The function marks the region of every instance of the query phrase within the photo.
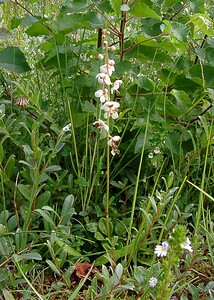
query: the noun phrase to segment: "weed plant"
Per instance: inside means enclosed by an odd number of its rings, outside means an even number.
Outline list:
[[[0,8],[0,195],[0,299],[10,300],[17,299],[95,299],[154,299],[161,300],[214,299],[213,265],[213,202],[214,112],[213,108],[214,90],[214,53],[213,8],[212,1],[142,0],[51,0],[1,0]]]

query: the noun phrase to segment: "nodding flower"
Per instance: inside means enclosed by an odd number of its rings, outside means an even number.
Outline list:
[[[100,131],[102,131],[102,129],[103,129],[108,132],[109,132],[109,128],[107,124],[105,124],[105,122],[99,119],[97,119],[99,120],[93,123],[93,124],[96,128],[100,128]]]
[[[109,117],[111,117],[113,119],[117,119],[118,117],[118,109],[120,105],[118,102],[112,101],[109,101],[105,102],[103,106],[100,108],[105,111],[104,116],[105,120],[106,119]]]
[[[118,149],[118,142],[120,141],[121,137],[119,136],[115,136],[113,137],[108,141],[108,145],[112,148],[111,153],[114,157],[115,154],[119,154],[120,153]]]
[[[100,102],[103,103],[107,101],[108,101],[108,90],[106,89],[102,90],[97,90],[95,93],[95,97],[100,98]]]
[[[96,76],[97,79],[99,83],[103,84],[104,86],[104,84],[109,85],[111,85],[110,77],[105,73],[101,72],[103,73],[98,73]]]
[[[118,88],[119,90],[119,88],[123,83],[123,81],[121,80],[116,80],[114,83],[112,89],[111,87],[111,91],[112,95],[114,91],[118,92],[119,94]]]

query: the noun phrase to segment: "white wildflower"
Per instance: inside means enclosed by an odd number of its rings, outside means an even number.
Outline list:
[[[193,250],[191,246],[191,242],[190,242],[189,238],[186,238],[186,242],[182,244],[181,245],[182,248],[188,250],[189,252],[193,252]]]
[[[96,128],[100,128],[102,132],[102,128],[103,129],[108,132],[109,130],[108,124],[107,126],[105,123],[105,122],[99,119],[97,119],[99,120],[93,123],[93,124]]]
[[[152,276],[149,280],[149,286],[154,288],[158,282],[157,278],[153,277]]]
[[[112,66],[108,65],[108,71],[107,69],[107,65],[106,64],[101,66],[100,67],[100,71],[101,73],[105,73],[109,75],[110,77],[112,74],[115,70],[114,66]]]
[[[99,83],[109,85],[111,84],[110,77],[105,73],[101,72],[100,74],[99,72],[96,76],[97,79]]]
[[[118,109],[120,105],[118,102],[112,101],[109,101],[105,102],[103,106],[100,108],[105,111],[104,116],[105,120],[106,119],[109,117],[111,117],[113,119],[117,119],[118,117]]]
[[[62,128],[62,132],[65,132],[70,131],[71,125],[71,123],[68,124]]]
[[[103,103],[107,101],[108,99],[108,90],[106,89],[102,90],[97,90],[95,93],[95,97],[100,98],[100,102]]]
[[[112,148],[111,153],[114,157],[115,154],[119,154],[118,145],[117,145],[121,138],[120,136],[116,136],[112,137],[108,142],[108,145]]]
[[[112,90],[111,88],[111,93],[113,93],[115,91],[120,92],[118,90],[119,88],[122,84],[123,83],[122,80],[116,80],[113,85]]]
[[[153,153],[151,151],[148,156],[150,159],[153,158]]]
[[[159,147],[155,147],[154,152],[156,154],[160,154],[160,150]]]
[[[165,257],[167,254],[167,252],[169,248],[169,244],[166,242],[162,242],[162,245],[157,245],[155,248],[155,249],[154,253],[159,257]]]

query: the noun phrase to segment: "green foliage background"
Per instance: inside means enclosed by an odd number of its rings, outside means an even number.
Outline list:
[[[155,268],[158,275],[160,265],[154,261],[153,252],[154,246],[168,235],[177,224],[183,224],[190,232],[195,250],[192,260],[187,258],[183,277],[176,274],[180,285],[174,286],[169,297],[176,295],[185,299],[200,299],[204,294],[211,299],[212,284],[210,267],[213,263],[213,196],[214,178],[213,174],[214,132],[213,122],[214,76],[214,35],[213,22],[214,12],[212,1],[142,0],[113,0],[11,1],[0,1],[1,24],[0,31],[0,169],[1,178],[0,201],[0,285],[6,300],[11,296],[10,291],[18,291],[28,299],[33,293],[42,299],[52,299],[54,291],[64,290],[63,299],[96,299],[97,294],[106,299],[156,299],[155,291],[143,286]],[[122,137],[119,147],[121,155],[111,158],[110,173],[110,225],[111,237],[107,236],[105,219],[106,193],[106,150],[105,139],[92,124],[100,117],[100,105],[94,95],[99,87],[95,78],[101,63],[96,57],[105,50],[98,45],[100,28],[109,30],[109,44],[116,47],[116,51],[109,51],[110,58],[115,60],[115,79],[123,79],[120,94],[112,95],[120,104],[119,118],[110,123],[110,130]],[[102,270],[102,285],[93,279],[88,291],[77,289],[73,293],[71,275],[77,259],[93,263]],[[47,267],[58,276],[59,280],[49,292],[45,289],[35,292],[36,276],[33,270],[45,276]],[[209,279],[204,282],[193,284],[198,271]],[[120,10],[121,4],[127,4],[130,9],[126,12]],[[107,264],[112,267],[111,280],[108,273]],[[62,129],[68,124],[72,124],[68,132]],[[23,293],[23,285],[27,282],[28,289]],[[157,146],[160,150],[159,154],[153,153]],[[10,274],[8,265],[16,270]],[[197,273],[191,272],[191,268],[195,268]],[[117,272],[121,275],[118,283]],[[24,100],[28,105],[22,106]]]

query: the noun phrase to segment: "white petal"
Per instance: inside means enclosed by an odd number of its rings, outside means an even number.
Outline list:
[[[95,97],[99,97],[98,98],[102,96],[103,95],[103,91],[101,90],[97,90],[95,93]]]

